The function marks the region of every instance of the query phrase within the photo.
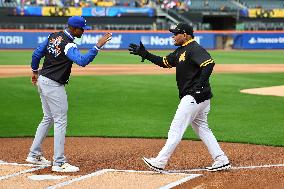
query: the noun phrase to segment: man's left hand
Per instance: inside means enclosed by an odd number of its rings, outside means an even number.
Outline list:
[[[145,60],[148,53],[148,51],[147,51],[142,43],[143,42],[140,42],[140,46],[132,43],[129,45],[129,49],[128,49],[130,52],[130,54],[138,55],[141,56],[142,59],[141,62],[145,62],[143,61]]]

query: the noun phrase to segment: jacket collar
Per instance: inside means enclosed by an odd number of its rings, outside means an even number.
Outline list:
[[[186,42],[181,45],[184,46],[185,46],[194,41],[196,40],[193,39],[191,39]]]
[[[74,38],[68,30],[69,29],[65,29],[64,32],[68,37],[69,38],[70,38],[73,42]]]

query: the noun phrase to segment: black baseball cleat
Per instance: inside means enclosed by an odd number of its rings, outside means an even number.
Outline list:
[[[214,162],[211,167],[206,167],[207,171],[213,171],[211,172],[218,171],[227,170],[231,168],[230,162],[229,161],[227,157],[225,156],[219,156]]]
[[[143,157],[142,159],[147,166],[152,170],[157,172],[162,173],[164,172],[164,169],[165,165],[161,164],[162,163],[156,161],[155,158],[150,158],[150,159]]]
[[[218,171],[227,170],[231,168],[231,167],[230,163],[226,164],[225,164],[218,166],[207,167],[207,171],[212,171],[210,172]]]
[[[26,162],[38,165],[45,165],[49,166],[51,165],[51,161],[47,160],[47,159],[40,155],[39,156],[33,157],[28,156],[26,159]]]

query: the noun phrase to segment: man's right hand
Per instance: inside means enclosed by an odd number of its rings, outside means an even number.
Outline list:
[[[109,39],[110,41],[112,37],[112,33],[105,33],[107,34],[103,34],[105,35],[103,36],[99,39],[97,44],[95,45],[99,48],[100,48],[105,45],[105,43],[109,41]]]
[[[128,49],[130,52],[130,54],[139,55],[141,58],[142,56],[142,58],[141,62],[145,62],[143,61],[145,60],[148,53],[148,52],[145,48],[141,41],[140,42],[140,46],[132,43],[129,45],[129,49]]]
[[[38,84],[37,83],[38,77],[38,72],[33,72],[31,79],[31,83],[34,85]]]

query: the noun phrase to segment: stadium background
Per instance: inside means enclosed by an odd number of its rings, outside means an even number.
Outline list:
[[[143,41],[147,49],[164,56],[174,48],[168,28],[172,27],[179,22],[186,22],[193,25],[196,31],[195,35],[198,42],[210,51],[217,64],[254,64],[257,71],[259,64],[278,65],[284,64],[282,52],[284,47],[284,8],[284,2],[280,0],[267,1],[261,0],[246,0],[238,1],[220,0],[152,1],[67,1],[55,0],[51,1],[35,0],[22,1],[10,0],[0,0],[0,63],[2,72],[5,66],[23,65],[25,69],[29,69],[30,60],[33,49],[46,38],[49,32],[65,29],[67,17],[74,15],[83,15],[94,30],[85,33],[78,48],[86,49],[94,45],[101,34],[107,30],[111,30],[113,34],[113,39],[100,53],[92,65],[122,65],[126,64],[139,66],[140,62],[139,58],[130,56],[126,50],[129,43]],[[69,106],[67,136],[115,137],[148,138],[166,138],[169,124],[176,108],[178,101],[174,74],[152,75],[138,75],[133,73],[124,75],[108,75],[72,76],[70,83],[67,87]],[[241,89],[283,85],[283,71],[255,73],[252,69],[251,73],[214,73],[211,80],[215,97],[212,101],[212,110],[209,117],[210,125],[219,141],[227,142],[257,144],[284,147],[283,112],[284,97],[251,95],[239,93]],[[33,137],[37,125],[41,117],[40,101],[36,90],[30,83],[30,77],[23,77],[5,78],[0,78],[0,112],[0,137]],[[199,140],[189,128],[184,137],[185,140]],[[2,150],[0,160],[11,161]],[[48,134],[53,137],[53,130]],[[221,183],[220,187],[227,185]],[[279,178],[284,178],[282,173]],[[284,185],[282,180],[279,185]],[[282,154],[279,158],[284,159]]]

